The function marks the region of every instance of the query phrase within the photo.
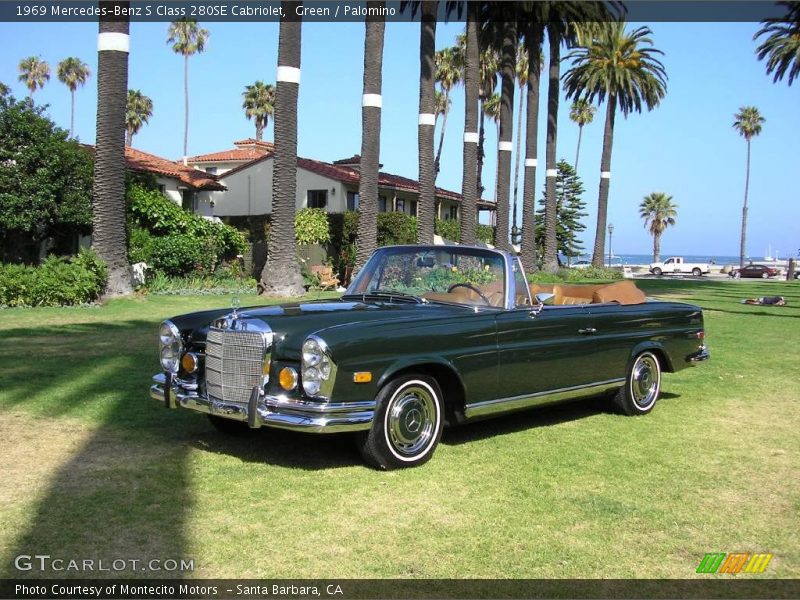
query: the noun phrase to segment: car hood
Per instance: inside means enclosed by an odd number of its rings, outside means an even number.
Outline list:
[[[409,321],[415,324],[425,321],[448,318],[473,312],[473,307],[455,305],[349,301],[339,300],[282,304],[270,306],[240,308],[237,312],[239,319],[257,319],[267,323],[274,333],[273,357],[289,360],[299,359],[301,346],[306,337],[311,334],[324,335],[325,330],[344,325],[364,324],[371,327],[379,323]],[[204,344],[211,322],[218,318],[231,315],[234,310],[227,308],[186,314],[170,319],[186,337],[189,344]]]

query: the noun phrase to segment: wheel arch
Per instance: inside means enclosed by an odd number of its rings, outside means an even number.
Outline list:
[[[674,368],[671,357],[665,348],[659,343],[652,341],[647,341],[636,345],[630,353],[629,360],[631,362],[639,355],[643,352],[648,351],[655,355],[658,361],[662,372],[674,373]]]
[[[389,382],[400,376],[411,374],[427,375],[436,381],[442,393],[442,400],[444,404],[445,418],[445,424],[450,425],[462,422],[464,418],[464,409],[466,402],[465,386],[460,375],[452,365],[440,358],[428,357],[414,360],[399,361],[388,368],[379,379],[377,386],[379,390]]]

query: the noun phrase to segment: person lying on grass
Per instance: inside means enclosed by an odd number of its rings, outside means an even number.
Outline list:
[[[744,304],[761,305],[770,305],[783,306],[787,304],[783,296],[767,296],[769,297],[749,298],[745,299],[740,302]]]

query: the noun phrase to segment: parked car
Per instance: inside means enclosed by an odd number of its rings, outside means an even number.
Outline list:
[[[464,246],[397,246],[378,249],[339,299],[242,308],[222,308],[178,316],[163,322],[159,331],[161,372],[155,376],[149,395],[170,408],[180,407],[207,414],[216,427],[227,432],[263,426],[317,433],[355,432],[364,460],[377,467],[387,469],[419,465],[431,459],[444,427],[568,399],[615,393],[616,406],[629,416],[650,413],[661,391],[662,372],[674,372],[708,359],[701,308],[688,304],[650,300],[629,280],[606,285],[528,285],[519,258],[497,250]]]
[[[780,271],[776,268],[758,264],[751,264],[739,269],[733,269],[729,274],[730,277],[737,278],[760,278],[767,279],[778,275]]]
[[[657,276],[664,274],[690,274],[696,277],[709,273],[710,269],[708,263],[691,263],[684,261],[683,257],[668,257],[665,261],[652,263],[648,266],[651,273]]]

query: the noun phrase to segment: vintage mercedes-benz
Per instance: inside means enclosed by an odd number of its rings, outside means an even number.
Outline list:
[[[674,372],[707,359],[702,311],[698,306],[649,299],[628,279],[605,285],[570,285],[528,286],[519,258],[493,249],[464,246],[419,246],[384,247],[376,251],[340,299],[197,312],[168,319],[160,327],[160,360],[163,371],[156,375],[149,395],[171,408],[181,407],[207,414],[216,428],[228,432],[263,426],[318,433],[355,432],[365,461],[382,469],[415,466],[430,460],[444,427],[563,400],[612,394],[620,411],[631,416],[649,413],[659,396],[663,372]]]

